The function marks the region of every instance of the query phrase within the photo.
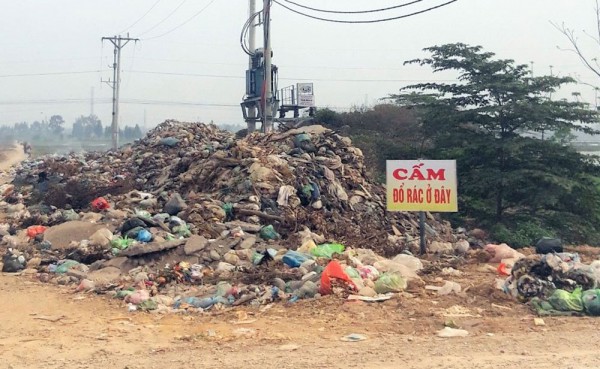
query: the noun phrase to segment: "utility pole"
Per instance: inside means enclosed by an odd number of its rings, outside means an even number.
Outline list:
[[[247,128],[248,134],[256,130],[256,124],[255,119],[257,115],[257,111],[255,106],[248,107],[248,117]],[[256,49],[256,39],[255,35],[256,31],[256,27],[253,20],[249,27],[249,36],[248,45],[251,53],[254,53]],[[253,17],[256,11],[256,0],[249,0],[249,19]],[[251,54],[249,57],[249,70],[252,70],[253,66],[253,57]]]
[[[90,115],[93,116],[94,114],[94,87],[91,87],[91,92],[90,109]]]
[[[118,147],[118,135],[119,129],[118,125],[119,103],[120,73],[120,69],[121,49],[131,41],[136,42],[140,40],[136,38],[123,37],[119,36],[107,37],[103,37],[101,41],[108,40],[114,45],[113,77],[113,81],[105,81],[113,88],[113,99],[112,122],[111,126],[112,132],[112,147],[115,151]]]
[[[273,118],[272,105],[273,101],[272,80],[271,48],[270,25],[270,16],[271,0],[264,0],[263,5],[263,13],[264,17],[263,21],[264,43],[264,53],[265,75],[265,87],[263,111],[264,118],[262,129],[264,134],[272,131],[273,127]]]

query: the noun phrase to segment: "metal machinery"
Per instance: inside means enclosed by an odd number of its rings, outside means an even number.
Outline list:
[[[270,28],[270,14],[271,0],[265,0],[262,11],[255,11],[256,0],[249,0],[249,17],[242,29],[240,40],[241,47],[249,57],[249,66],[246,72],[246,89],[241,106],[244,119],[247,123],[248,132],[255,131],[257,122],[262,122],[262,132],[267,133],[272,130],[274,121],[296,123],[300,121],[300,110],[309,109],[308,116],[313,117],[315,109],[313,87],[313,83],[300,83],[285,88],[280,91],[278,89],[278,68],[271,63],[272,55]],[[264,47],[256,49],[255,30],[262,24]],[[286,114],[293,111],[293,118],[286,118]],[[279,116],[276,120],[275,112],[279,112]]]
[[[243,116],[245,121],[254,123],[263,121],[264,117],[263,105],[266,97],[264,50],[261,48],[256,50],[250,55],[251,63],[250,67],[246,72],[246,90],[245,95],[241,104]],[[273,111],[279,110],[279,100],[277,95],[278,87],[278,69],[275,65],[271,65],[271,91],[274,91],[275,93],[270,102],[273,107]]]

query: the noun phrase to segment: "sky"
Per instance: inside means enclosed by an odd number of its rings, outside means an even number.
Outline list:
[[[104,81],[112,77],[113,46],[100,38],[118,35],[141,39],[136,43],[130,42],[122,50],[120,124],[145,124],[149,128],[167,119],[209,122],[220,124],[243,124],[240,103],[245,90],[245,71],[249,61],[240,46],[240,31],[248,16],[248,0],[22,0],[16,1],[0,0],[0,124],[48,119],[51,115],[61,114],[69,125],[79,116],[95,113],[105,125],[110,124],[112,89]],[[499,57],[512,59],[521,64],[533,64],[533,75],[574,76],[585,82],[598,85],[598,78],[584,68],[575,54],[566,50],[569,46],[567,40],[550,22],[563,23],[575,29],[584,49],[593,57],[600,54],[600,47],[582,31],[595,32],[594,0],[459,0],[451,4],[422,14],[393,21],[370,24],[338,24],[311,19],[291,12],[275,3],[272,9],[272,31],[273,63],[279,67],[279,88],[313,80],[316,105],[342,111],[363,105],[372,105],[408,84],[438,80],[454,81],[454,73],[433,74],[429,68],[402,64],[406,60],[428,56],[422,48],[456,42],[482,46]],[[300,4],[321,9],[349,11],[382,8],[405,3],[410,0],[293,0]],[[315,15],[340,19],[361,20],[404,15],[442,4],[448,0],[421,0],[412,5],[387,12],[356,16],[309,12]],[[584,101],[596,104],[594,89],[586,85],[570,86],[559,93],[560,97],[572,98],[572,92],[579,92]]]

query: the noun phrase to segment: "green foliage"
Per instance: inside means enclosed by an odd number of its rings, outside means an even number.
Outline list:
[[[426,83],[409,86],[390,98],[402,107],[416,109],[420,123],[420,135],[430,138],[431,145],[425,148],[422,156],[432,159],[457,159],[461,214],[465,217],[477,219],[482,225],[494,226],[494,234],[498,239],[514,246],[527,244],[547,233],[554,233],[569,241],[600,243],[595,227],[600,219],[600,195],[592,176],[599,171],[589,160],[565,145],[574,130],[597,134],[586,124],[598,121],[598,113],[582,103],[564,100],[554,101],[547,97],[565,84],[574,82],[571,78],[548,76],[532,77],[526,65],[516,65],[513,60],[494,59],[494,54],[482,51],[481,47],[473,47],[458,43],[427,48],[432,57],[406,62],[430,66],[435,72],[454,71],[458,73],[458,83]],[[554,132],[553,140],[537,139],[539,132]]]
[[[528,222],[519,223],[513,226],[509,229],[505,224],[497,224],[491,227],[490,232],[493,240],[499,243],[505,243],[515,248],[525,247],[534,245],[536,241],[543,237],[556,237],[555,233],[551,230],[543,227],[538,223],[531,221],[526,221]]]

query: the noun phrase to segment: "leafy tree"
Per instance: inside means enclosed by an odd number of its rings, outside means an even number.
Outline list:
[[[50,119],[48,125],[49,128],[54,134],[59,135],[64,131],[64,129],[63,125],[65,122],[62,116],[58,115],[52,115]]]
[[[134,128],[133,127],[132,138],[135,139],[139,139],[143,137],[143,133],[139,125],[140,124],[136,124]]]
[[[548,129],[554,132],[574,130],[597,134],[585,124],[597,122],[597,112],[590,110],[585,103],[563,100],[553,101],[548,96],[565,84],[574,82],[571,78],[548,76],[532,77],[526,65],[516,65],[513,60],[495,59],[493,53],[482,51],[481,47],[458,43],[426,48],[432,57],[405,62],[431,67],[435,72],[458,71],[458,83],[426,83],[409,86],[403,89],[402,93],[390,96],[399,106],[416,107],[422,122],[422,133],[432,139],[433,148],[426,151],[426,156],[433,159],[456,159],[458,165],[461,211],[464,216],[473,217],[489,225],[501,222],[512,228],[525,221],[556,229],[566,238],[579,241],[600,236],[594,229],[595,222],[600,221],[600,194],[594,184],[593,175],[599,170],[582,156],[569,148],[548,140],[544,141],[524,134]]]
[[[90,115],[88,116],[79,116],[73,124],[73,137],[80,139],[84,139],[97,138],[102,137],[103,133],[103,129],[102,124],[99,118],[95,115]]]

